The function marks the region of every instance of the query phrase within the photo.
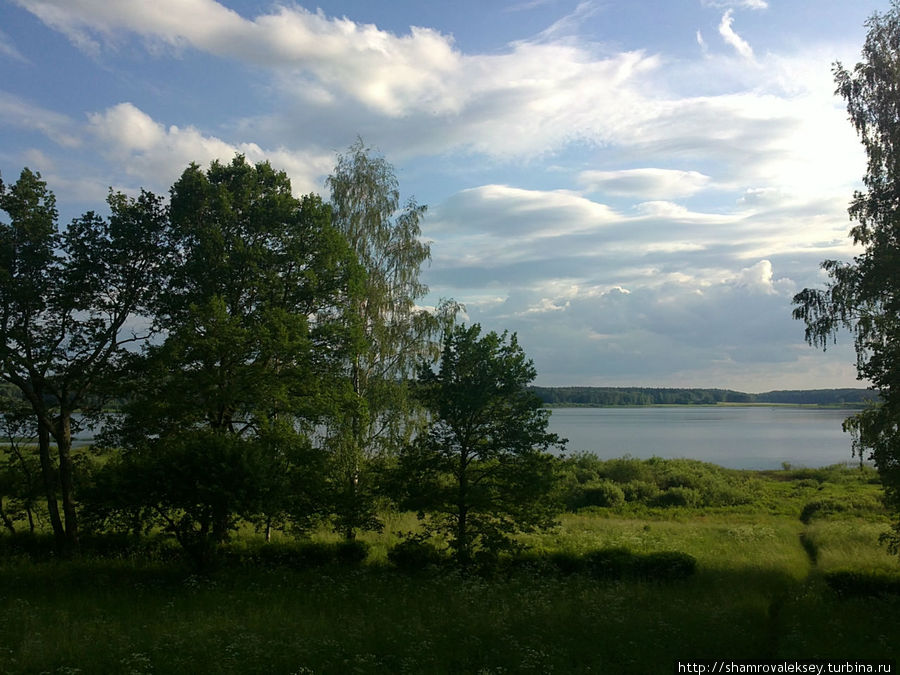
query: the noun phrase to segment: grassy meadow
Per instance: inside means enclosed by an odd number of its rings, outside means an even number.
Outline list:
[[[889,522],[879,503],[880,488],[871,469],[841,468],[741,473],[685,461],[611,460],[572,473],[567,495],[575,502],[612,497],[613,505],[573,505],[553,531],[521,537],[529,551],[486,570],[464,574],[447,564],[399,570],[387,558],[400,533],[418,526],[414,514],[386,512],[384,533],[361,535],[368,546],[366,559],[337,561],[321,553],[339,539],[325,526],[304,543],[283,536],[268,544],[249,528],[231,542],[217,567],[201,575],[184,564],[169,541],[151,540],[114,545],[86,537],[84,555],[76,560],[55,560],[42,538],[0,537],[0,673],[667,673],[678,659],[896,659],[900,646],[900,565],[877,541]],[[596,551],[681,552],[696,559],[696,573],[679,578],[597,575],[579,563]],[[714,488],[669,486],[659,476],[692,473]],[[698,491],[694,503],[677,505],[663,493],[676,487]]]

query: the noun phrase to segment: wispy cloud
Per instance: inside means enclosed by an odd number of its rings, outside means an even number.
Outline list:
[[[767,0],[701,0],[701,4],[706,7],[725,8],[735,8],[757,10],[763,10],[769,7]]]
[[[700,30],[696,30],[696,40],[701,49],[704,54],[707,54],[709,50],[708,46],[706,43]]]
[[[690,196],[708,188],[710,184],[710,177],[696,171],[686,171],[665,169],[648,168],[611,171],[584,171],[579,174],[578,181],[587,190],[622,196],[630,196],[642,198],[667,199]]]
[[[8,58],[24,63],[29,63],[29,60],[17,49],[12,40],[7,34],[0,30],[0,54]]]
[[[748,60],[752,60],[754,57],[753,51],[749,43],[734,31],[733,27],[733,9],[728,9],[724,14],[718,28],[720,34],[727,44],[733,47],[737,53]]]
[[[82,142],[77,124],[67,116],[48,110],[28,101],[0,90],[0,125],[38,132],[49,138],[63,147],[70,148],[79,146]]]

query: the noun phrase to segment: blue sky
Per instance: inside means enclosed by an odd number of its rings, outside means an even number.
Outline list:
[[[396,166],[403,194],[429,206],[422,233],[432,244],[432,263],[423,273],[432,290],[427,302],[450,296],[466,304],[468,319],[491,329],[516,331],[545,385],[717,386],[745,390],[857,386],[849,337],[824,354],[804,345],[802,324],[791,320],[791,296],[803,287],[821,284],[820,260],[852,258],[846,206],[864,171],[864,156],[832,84],[831,63],[857,61],[869,14],[888,9],[888,0],[522,0],[277,3],[242,0],[0,0],[0,173],[11,182],[24,165],[41,172],[57,195],[64,221],[102,205],[109,186],[132,193],[141,187],[164,193],[188,163],[230,158],[236,151],[288,171],[297,193],[325,193],[324,181],[338,154],[360,136]]]

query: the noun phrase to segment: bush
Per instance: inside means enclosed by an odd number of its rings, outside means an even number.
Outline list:
[[[692,556],[683,552],[665,551],[642,555],[637,557],[634,567],[636,574],[641,577],[652,580],[668,581],[682,579],[692,576],[696,571],[696,559]]]
[[[633,502],[651,503],[660,493],[659,487],[654,483],[641,480],[633,480],[622,486],[623,493],[626,501]]]
[[[701,502],[701,498],[700,494],[696,489],[678,486],[669,488],[657,496],[654,501],[654,505],[664,507],[693,507],[698,506]]]
[[[875,596],[896,595],[900,594],[900,578],[883,574],[868,573],[851,571],[837,571],[824,574],[827,585],[838,595],[844,597]]]
[[[602,480],[595,483],[590,484],[582,488],[576,498],[576,503],[575,508],[587,506],[611,507],[622,506],[625,502],[624,490],[610,480]]]
[[[618,580],[631,573],[634,563],[634,555],[626,549],[616,548],[614,549],[605,549],[593,551],[585,556],[586,567],[590,574],[597,578],[611,580]]]
[[[615,482],[621,484],[637,481],[649,482],[653,481],[653,470],[647,463],[641,460],[626,456],[622,458],[607,460],[602,467],[602,475]]]
[[[643,554],[636,554],[622,548],[596,550],[585,556],[586,567],[590,574],[598,579],[616,580],[628,577],[654,581],[674,581],[692,576],[696,571],[696,559],[688,554],[680,552],[658,552]]]
[[[407,571],[417,571],[442,564],[446,559],[445,555],[431,543],[414,539],[406,539],[390,549],[387,555],[389,562],[399,569]]]
[[[709,485],[703,490],[702,497],[703,505],[708,506],[732,506],[750,503],[753,499],[751,495],[741,488],[722,482],[716,482]]]
[[[865,516],[879,513],[883,511],[883,505],[871,497],[854,497],[841,499],[829,498],[815,499],[805,504],[801,511],[800,520],[807,524],[814,518],[840,514],[859,516]]]
[[[549,555],[546,559],[550,566],[557,571],[566,574],[572,574],[584,571],[586,567],[586,561],[584,556],[570,552],[558,551]]]
[[[336,544],[334,548],[335,556],[336,561],[341,564],[355,566],[360,564],[366,559],[370,547],[366,542],[355,539],[353,540],[344,540]]]

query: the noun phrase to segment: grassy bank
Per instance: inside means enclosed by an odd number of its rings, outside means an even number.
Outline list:
[[[398,541],[396,533],[416,526],[413,514],[387,514],[385,534],[368,534],[369,556],[359,564],[324,562],[308,555],[276,556],[262,553],[301,546],[286,539],[268,547],[249,529],[231,544],[219,568],[200,576],[182,564],[170,547],[109,548],[73,561],[54,560],[37,543],[31,553],[6,538],[0,562],[0,673],[471,673],[672,672],[674,660],[719,658],[852,659],[897,658],[900,629],[900,567],[877,542],[888,521],[877,505],[878,487],[866,473],[837,469],[728,474],[754,498],[727,505],[660,506],[654,501],[626,500],[609,507],[589,506],[564,514],[556,531],[528,537],[533,564],[508,565],[488,574],[463,575],[447,566],[406,573],[389,565],[386,552]],[[682,579],[606,578],[541,561],[576,560],[597,550],[626,550],[636,554],[675,550],[696,558],[696,574]],[[585,484],[628,477],[622,466],[602,464],[600,477],[587,475]],[[312,538],[322,543],[337,539],[325,527]]]

